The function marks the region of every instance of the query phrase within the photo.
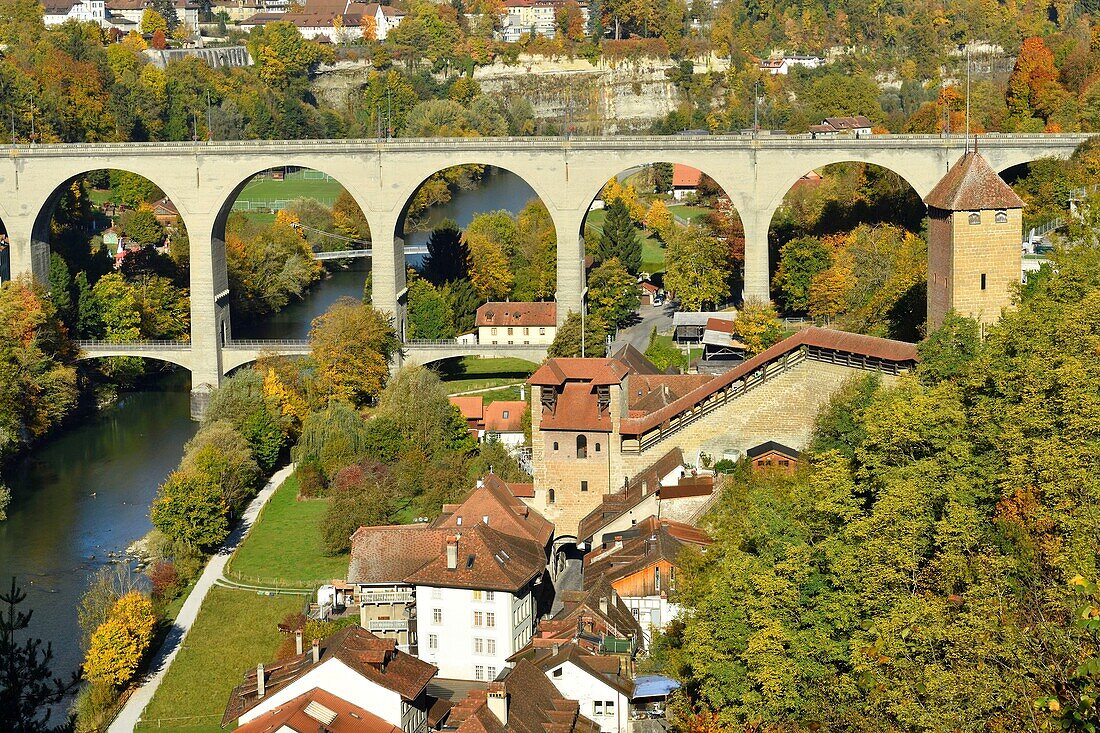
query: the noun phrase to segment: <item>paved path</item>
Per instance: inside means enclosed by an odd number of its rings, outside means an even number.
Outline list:
[[[164,642],[158,651],[140,688],[130,697],[117,717],[108,729],[108,733],[131,733],[139,721],[144,710],[160,685],[191,627],[208,592],[222,576],[227,563],[251,527],[261,509],[275,491],[293,472],[293,464],[277,471],[249,505],[237,526],[214,556],[210,559],[195,586],[189,594]]]
[[[612,351],[628,343],[632,345],[641,352],[645,352],[649,344],[649,339],[652,331],[655,326],[658,333],[669,331],[672,325],[672,315],[675,311],[675,306],[667,301],[660,306],[640,306],[639,311],[640,321],[635,324],[619,330],[615,341],[612,345]]]

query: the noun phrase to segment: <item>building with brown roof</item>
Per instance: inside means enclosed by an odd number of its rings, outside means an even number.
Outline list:
[[[483,690],[474,690],[454,706],[444,725],[444,730],[459,733],[599,733],[600,728],[595,722],[581,714],[579,703],[562,695],[539,668],[530,661],[520,660],[506,675]]]
[[[362,625],[386,633],[394,633],[415,655],[438,666],[444,678],[489,681],[505,666],[507,657],[528,643],[550,584],[544,580],[554,526],[518,498],[509,485],[492,474],[460,504],[444,505],[442,515],[429,526],[422,524],[406,526],[362,527],[353,535],[348,581],[358,592]]]
[[[397,649],[393,639],[383,639],[357,626],[343,629],[286,660],[249,670],[243,683],[233,690],[222,719],[223,727],[235,720],[244,725],[291,704],[301,696],[319,689],[368,711],[390,725],[399,728],[406,733],[426,733],[429,726],[429,712],[437,702],[426,691],[427,683],[437,674],[435,667]]]
[[[625,657],[599,655],[585,649],[579,644],[567,642],[547,647],[531,648],[516,656],[538,667],[564,698],[577,701],[581,713],[599,725],[601,733],[627,733],[630,726],[630,703],[634,687],[630,674],[631,661]]]
[[[1014,289],[1021,276],[1022,210],[1024,203],[1008,184],[995,172],[978,152],[969,152],[953,165],[925,199],[929,212],[927,310],[928,328],[937,328],[950,310],[978,319],[983,325],[995,322],[1004,308],[1011,304]]]
[[[719,375],[662,375],[643,358],[549,359],[527,380],[532,389],[532,457],[534,496],[524,501],[555,523],[560,540],[583,540],[579,522],[601,505],[604,495],[618,490],[673,448],[680,448],[686,465],[703,466],[707,460],[742,457],[747,449],[771,438],[798,449],[808,442],[816,413],[838,388],[859,372],[876,372],[888,379],[911,368],[918,358],[913,344],[810,326]]]
[[[490,403],[485,409],[484,422],[485,439],[499,441],[510,449],[516,449],[525,442],[524,425],[524,416],[528,409],[527,401],[498,400]]]
[[[316,733],[322,729],[326,733],[401,733],[401,729],[361,707],[319,688],[315,688],[268,711],[236,729],[237,733]]]
[[[780,470],[786,472],[792,472],[796,469],[802,452],[774,441],[767,441],[750,449],[745,453],[754,470]]]
[[[541,620],[530,645],[508,660],[513,662],[533,649],[546,648],[566,643],[574,643],[593,653],[623,655],[631,659],[644,645],[644,634],[641,626],[606,578],[600,577],[583,590],[564,590],[561,594],[561,607],[553,617]]]
[[[675,601],[679,555],[689,546],[703,551],[713,541],[705,532],[688,524],[650,517],[623,531],[593,550],[584,560],[584,587],[590,588],[604,578],[619,595],[646,632],[645,640],[648,645],[650,628],[662,628],[677,617],[681,611]]]
[[[677,163],[673,165],[672,178],[672,194],[675,200],[679,201],[689,196],[693,196],[696,192],[700,183],[703,173],[698,169],[682,164]]]
[[[557,320],[557,306],[555,302],[488,302],[479,307],[476,312],[475,325],[478,330],[478,344],[551,344],[556,336]]]
[[[342,42],[361,38],[365,18],[374,18],[375,40],[385,40],[390,30],[400,24],[406,13],[392,6],[375,3],[364,3],[353,0],[307,0],[304,8],[296,12],[261,12],[243,21],[239,27],[250,32],[252,28],[261,27],[272,22],[288,22],[295,26],[303,37],[320,42]]]

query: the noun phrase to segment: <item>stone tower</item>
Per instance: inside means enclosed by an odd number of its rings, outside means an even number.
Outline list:
[[[1002,309],[1010,304],[1014,286],[1021,278],[1022,210],[1024,203],[978,152],[971,152],[964,155],[947,173],[925,199],[929,216],[927,317],[929,331],[941,325],[947,312],[953,309],[961,315],[974,317],[983,324],[991,324],[999,318]]]

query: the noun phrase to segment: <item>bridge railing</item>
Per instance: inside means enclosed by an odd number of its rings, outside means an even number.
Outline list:
[[[235,339],[227,341],[223,346],[223,349],[251,350],[258,349],[278,349],[282,348],[289,349],[309,348],[310,342],[304,339],[298,340],[275,340],[253,339]]]
[[[98,340],[75,340],[73,344],[83,349],[112,349],[121,348],[169,350],[185,350],[191,347],[191,341],[171,340],[148,340],[117,342]]]
[[[944,144],[962,145],[965,135],[910,134],[900,135],[874,134],[857,138],[843,135],[813,138],[809,133],[760,135],[756,137],[732,132],[725,134],[694,136],[617,136],[434,138],[404,138],[314,139],[269,141],[249,140],[227,141],[185,141],[146,143],[73,143],[40,145],[24,144],[0,146],[2,150],[43,156],[70,155],[76,151],[132,153],[136,151],[201,150],[207,153],[222,151],[232,154],[252,150],[263,153],[274,153],[325,149],[335,152],[349,149],[408,150],[435,149],[448,150],[457,145],[470,149],[491,148],[503,145],[531,149],[551,147],[622,147],[631,149],[647,145],[694,148],[752,147],[795,143],[823,147],[833,144],[856,145],[884,144],[889,147],[904,147],[914,142],[940,141]],[[1070,143],[1080,142],[1092,136],[1087,133],[984,133],[978,136],[982,145],[996,146],[1021,142],[1061,140]]]

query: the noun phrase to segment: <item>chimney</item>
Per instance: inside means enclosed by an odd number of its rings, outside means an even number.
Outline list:
[[[494,682],[489,684],[487,695],[487,702],[489,709],[498,719],[504,727],[508,725],[508,695],[502,682]]]
[[[265,678],[264,665],[260,662],[257,666],[257,699],[263,699],[266,693],[265,686]]]
[[[295,633],[295,653],[299,656],[303,654],[303,634],[302,630],[297,630]]]
[[[606,596],[602,596],[599,601],[599,607],[602,614],[606,615],[608,611],[608,599]]]
[[[552,655],[556,656],[559,653],[560,647],[558,643],[554,643],[553,645],[552,643]]]
[[[623,540],[622,536],[615,536],[613,548],[617,550],[623,548]]]
[[[458,546],[459,536],[455,535],[448,538],[447,548],[446,552],[447,556],[447,569],[454,570],[457,568],[458,560]]]
[[[526,401],[526,395],[525,384],[521,382],[520,389],[520,401]]]
[[[312,644],[312,649],[313,663],[317,664],[320,660],[320,654],[319,639],[313,639]]]

